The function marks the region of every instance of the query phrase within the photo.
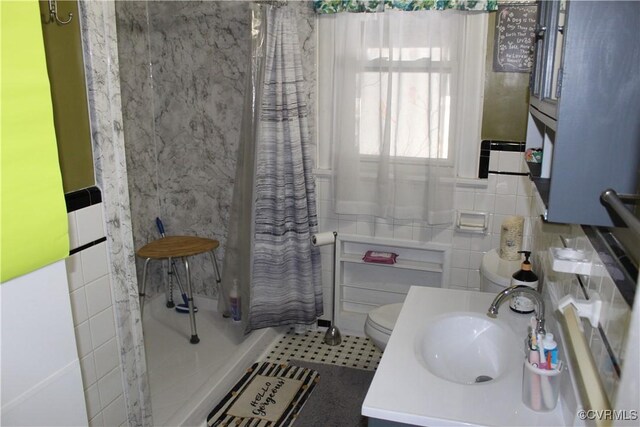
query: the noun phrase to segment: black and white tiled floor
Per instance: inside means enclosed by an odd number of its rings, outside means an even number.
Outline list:
[[[376,370],[382,354],[368,338],[355,336],[342,335],[341,345],[329,346],[323,342],[325,331],[310,331],[305,334],[297,334],[291,329],[268,350],[265,362],[287,362],[293,359],[303,360],[311,362],[337,365],[369,370]]]

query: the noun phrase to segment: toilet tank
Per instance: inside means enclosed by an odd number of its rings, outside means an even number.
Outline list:
[[[510,285],[511,279],[513,274],[520,269],[521,264],[521,260],[511,261],[504,260],[499,257],[496,249],[492,249],[484,254],[481,265],[480,272],[481,279],[480,286],[480,290],[485,292],[498,293]]]

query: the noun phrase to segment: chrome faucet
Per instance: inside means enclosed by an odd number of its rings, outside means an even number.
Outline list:
[[[507,288],[498,293],[489,308],[487,313],[488,317],[497,318],[499,306],[506,300],[518,294],[526,294],[533,299],[535,304],[536,332],[545,335],[545,330],[544,326],[545,322],[545,308],[542,295],[536,290],[530,287],[523,285],[516,285]]]

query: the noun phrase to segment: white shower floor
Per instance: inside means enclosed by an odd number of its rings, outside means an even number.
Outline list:
[[[224,318],[215,311],[215,300],[195,297],[197,307],[196,322],[200,343],[194,344],[189,343],[190,331],[188,315],[166,308],[164,296],[160,295],[145,304],[143,326],[154,426],[170,426],[203,425],[207,415],[235,382],[243,370],[257,360],[279,335],[275,329],[264,329],[244,336],[240,324]]]

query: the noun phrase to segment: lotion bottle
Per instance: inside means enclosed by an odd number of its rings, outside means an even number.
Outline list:
[[[520,285],[528,286],[537,290],[538,284],[538,277],[531,269],[531,264],[529,260],[531,252],[529,251],[519,251],[518,253],[524,254],[525,258],[521,265],[521,269],[512,275],[511,286]],[[521,295],[516,295],[510,302],[510,307],[514,312],[526,314],[534,312],[534,304],[528,297]]]

